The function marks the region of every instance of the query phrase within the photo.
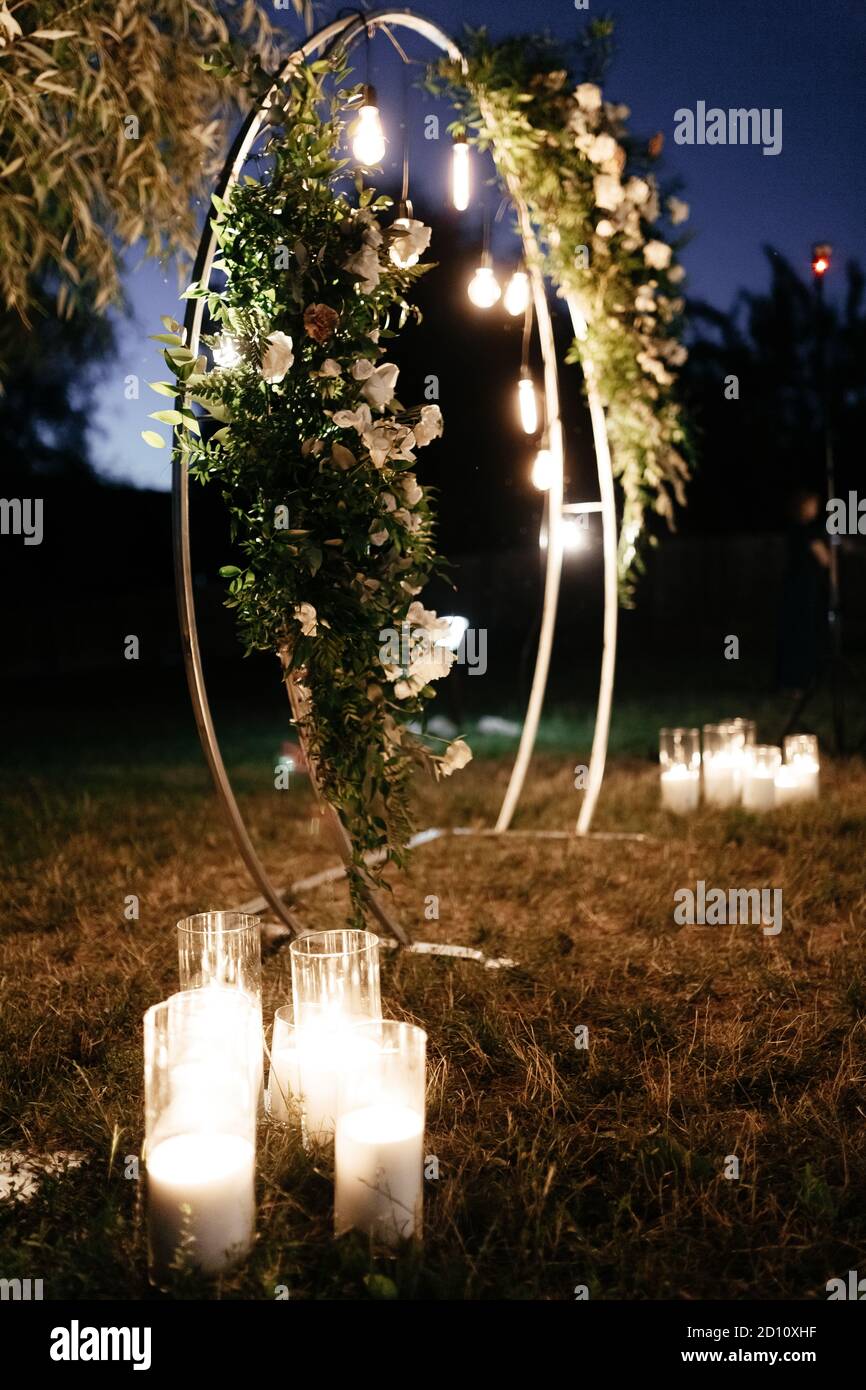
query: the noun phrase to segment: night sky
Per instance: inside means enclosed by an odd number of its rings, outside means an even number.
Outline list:
[[[762,289],[769,281],[763,246],[772,245],[794,264],[807,269],[811,242],[825,238],[835,246],[835,284],[841,285],[841,267],[848,258],[866,261],[866,167],[862,134],[863,76],[866,69],[866,8],[861,0],[833,0],[829,5],[807,0],[630,0],[577,12],[571,0],[524,0],[506,5],[484,0],[421,0],[413,7],[459,37],[463,24],[487,25],[494,35],[548,28],[563,39],[576,35],[591,16],[611,15],[617,24],[615,57],[605,87],[605,96],[630,105],[632,131],[648,137],[659,131],[665,135],[661,177],[680,177],[692,213],[687,227],[693,239],[683,254],[689,295],[728,309],[740,288]],[[170,485],[169,451],[152,451],[138,437],[160,400],[142,384],[165,373],[148,333],[160,331],[159,314],[182,315],[175,275],[131,253],[128,260],[129,319],[119,324],[120,354],[106,382],[94,435],[94,455],[102,473],[146,487],[167,489]],[[687,146],[674,144],[675,111],[701,102],[708,107],[782,108],[782,152],[766,157],[759,146]],[[447,195],[448,141],[424,142],[422,120],[431,104],[420,94],[412,94],[409,119],[415,199],[436,201]],[[378,84],[395,180],[401,156],[402,66],[382,35],[373,44],[371,77]],[[125,402],[123,380],[131,372],[142,377],[141,400]],[[425,58],[430,49],[412,37],[400,34],[412,57]],[[477,209],[466,214],[467,235],[481,232]],[[333,18],[340,6],[321,7],[322,20]]]

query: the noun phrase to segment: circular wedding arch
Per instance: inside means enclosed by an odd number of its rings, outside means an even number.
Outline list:
[[[500,836],[508,832],[523,786],[536,739],[550,666],[563,563],[563,519],[568,512],[600,511],[603,536],[604,586],[603,646],[595,727],[583,801],[573,834],[588,836],[603,778],[608,743],[616,653],[618,601],[617,582],[617,525],[613,474],[604,409],[592,361],[584,349],[580,354],[591,421],[600,494],[600,502],[563,504],[564,437],[560,410],[559,368],[540,252],[529,211],[513,178],[504,178],[517,217],[530,281],[544,369],[544,393],[553,475],[544,505],[548,538],[541,621],[534,674],[515,761],[495,827],[479,833]],[[189,479],[183,451],[174,447],[172,477],[173,546],[175,582],[184,661],[199,737],[219,800],[228,819],[239,852],[265,903],[293,933],[303,930],[257,854],[233,791],[214,728],[201,657],[193,585],[189,521]],[[214,192],[224,200],[239,180],[244,165],[264,127],[272,96],[299,65],[338,44],[342,49],[381,30],[405,28],[466,68],[465,58],[456,42],[437,24],[408,10],[384,10],[363,15],[357,12],[326,25],[293,51],[277,72],[266,95],[241,126]],[[208,222],[199,242],[192,283],[209,283],[216,250],[216,233]],[[189,300],[184,323],[187,347],[198,354],[205,300]],[[587,325],[578,304],[569,296],[566,300],[578,345],[586,343]],[[371,898],[375,914],[406,945],[408,934]],[[422,832],[417,841],[433,838],[436,832]]]

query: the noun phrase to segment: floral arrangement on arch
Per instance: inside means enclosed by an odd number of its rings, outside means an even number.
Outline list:
[[[444,433],[439,406],[405,407],[398,399],[398,367],[385,359],[392,339],[417,313],[409,300],[413,283],[429,268],[418,262],[430,243],[430,229],[410,216],[385,221],[392,202],[374,194],[338,155],[359,90],[343,86],[344,72],[323,61],[297,70],[272,114],[273,130],[263,154],[269,167],[266,179],[245,178],[225,201],[214,198],[222,288],[192,284],[185,297],[205,299],[215,331],[203,339],[213,356],[194,358],[177,323],[168,320],[159,340],[175,381],[151,383],[159,394],[183,397],[177,408],[155,411],[152,418],[174,426],[192,478],[221,489],[242,559],[221,569],[245,648],[278,653],[306,751],[322,795],[338,815],[352,844],[351,885],[356,919],[361,919],[369,880],[381,883],[381,868],[370,869],[371,856],[403,864],[410,835],[409,782],[416,765],[444,777],[468,763],[472,752],[460,738],[438,752],[413,732],[434,692],[431,682],[446,675],[456,655],[442,644],[449,624],[424,608],[417,596],[441,563],[434,549],[430,493],[415,476],[416,454]]]
[[[622,595],[628,600],[641,559],[639,542],[649,510],[674,523],[674,503],[684,504],[689,471],[685,456],[686,434],[673,388],[688,353],[681,340],[684,303],[680,289],[685,273],[674,252],[675,229],[688,217],[688,205],[672,194],[663,196],[656,170],[662,137],[640,142],[628,130],[629,107],[606,100],[598,81],[574,81],[571,51],[545,37],[524,36],[493,44],[483,30],[468,35],[466,72],[459,63],[444,59],[431,76],[430,87],[456,103],[460,118],[453,128],[482,150],[490,150],[505,185],[518,190],[537,232],[546,273],[562,297],[572,297],[586,322],[586,338],[575,342],[567,360],[592,364],[606,410],[614,471],[624,494],[619,556]],[[613,28],[608,20],[591,23],[583,53],[583,68],[598,72]]]

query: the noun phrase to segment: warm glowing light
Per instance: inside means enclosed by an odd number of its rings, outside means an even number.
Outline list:
[[[362,165],[367,167],[378,165],[383,161],[386,150],[386,143],[379,110],[377,105],[375,88],[367,86],[364,93],[364,103],[352,128],[352,147],[354,158]]]
[[[469,627],[469,618],[457,615],[443,616],[442,621],[447,622],[450,626],[443,636],[436,641],[436,646],[452,651],[458,650]]]
[[[233,336],[227,333],[222,333],[213,346],[213,356],[215,364],[220,368],[231,369],[238,365],[241,360],[241,356],[237,341]]]
[[[509,314],[516,317],[524,313],[529,305],[530,289],[528,274],[522,270],[516,270],[512,276],[505,292],[504,305]]]
[[[828,243],[815,243],[812,248],[812,254],[811,265],[813,274],[821,279],[830,268],[832,252],[832,246]]]
[[[452,199],[455,209],[462,212],[468,208],[471,196],[471,168],[470,151],[466,136],[456,138],[452,148]]]
[[[562,532],[563,550],[565,554],[573,554],[585,548],[587,542],[586,525],[577,517],[568,517],[563,520]]]
[[[532,483],[540,491],[548,491],[552,485],[555,469],[553,455],[549,448],[543,447],[539,451],[535,459],[532,470]]]
[[[481,265],[476,271],[468,287],[468,295],[473,304],[482,309],[488,309],[494,306],[500,298],[502,291],[491,265]]]
[[[816,274],[823,275],[829,267],[829,263],[824,257],[818,257],[813,264],[813,269]]]
[[[518,399],[520,418],[524,432],[529,435],[535,434],[538,429],[538,408],[535,388],[531,375],[523,374],[518,385]]]

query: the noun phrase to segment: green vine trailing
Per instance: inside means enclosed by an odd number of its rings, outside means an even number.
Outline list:
[[[434,550],[429,492],[415,478],[416,452],[443,433],[439,406],[405,409],[396,396],[398,367],[386,360],[389,343],[415,313],[408,295],[427,267],[415,263],[430,241],[430,230],[412,218],[385,220],[391,200],[375,196],[338,156],[359,92],[342,85],[344,74],[325,61],[299,68],[284,94],[266,150],[267,178],[245,178],[225,202],[214,198],[222,288],[193,284],[185,296],[204,299],[218,332],[203,338],[214,360],[194,359],[176,322],[158,337],[176,381],[153,383],[160,394],[185,393],[182,409],[153,412],[159,422],[174,425],[192,477],[221,488],[244,563],[222,568],[245,648],[279,653],[310,762],[325,800],[336,809],[352,843],[355,912],[360,915],[366,855],[377,852],[401,865],[411,831],[408,790],[413,768],[421,763],[438,776],[448,775],[472,756],[461,739],[436,754],[410,731],[455,657],[439,644],[448,626],[416,598],[440,562]]]
[[[429,85],[457,105],[460,120],[453,126],[481,150],[490,150],[505,185],[518,190],[539,237],[544,271],[561,296],[573,297],[587,323],[587,338],[574,344],[569,361],[591,361],[606,409],[614,472],[623,490],[623,512],[619,548],[620,578],[625,599],[631,594],[647,509],[673,523],[673,502],[683,503],[689,471],[684,457],[685,433],[674,393],[677,371],[687,356],[679,337],[684,303],[679,290],[685,273],[674,256],[673,229],[688,216],[688,206],[675,196],[663,201],[654,167],[660,141],[640,143],[627,133],[628,108],[605,100],[599,84],[570,77],[570,51],[544,37],[524,36],[493,44],[484,31],[470,33],[464,46],[468,67],[443,59]],[[601,49],[609,43],[611,25],[603,20],[588,26],[586,52],[591,66],[598,67]]]
[[[153,413],[174,428],[191,477],[221,488],[242,562],[223,569],[245,649],[277,652],[312,770],[325,800],[336,810],[351,844],[351,882],[356,920],[364,915],[365,887],[389,860],[402,865],[410,835],[409,784],[416,765],[448,776],[472,757],[460,738],[437,754],[413,732],[455,656],[442,644],[446,626],[418,600],[439,563],[433,541],[430,489],[417,482],[416,451],[442,435],[439,406],[405,408],[397,398],[397,366],[386,360],[394,337],[416,314],[412,286],[429,267],[419,263],[431,233],[402,208],[381,197],[339,156],[362,89],[348,85],[344,58],[297,65],[271,110],[265,177],[246,177],[224,202],[214,198],[222,286],[191,285],[186,297],[205,299],[214,332],[202,338],[210,353],[195,359],[175,321],[158,337],[175,381],[152,384],[179,406]],[[676,371],[686,356],[679,339],[682,275],[663,221],[652,147],[642,147],[627,134],[628,109],[605,101],[599,85],[570,78],[567,55],[547,39],[521,37],[493,46],[483,32],[470,36],[467,68],[445,59],[429,76],[429,85],[458,107],[456,129],[491,152],[504,184],[522,201],[537,232],[544,271],[560,295],[572,299],[588,325],[585,339],[575,343],[569,360],[590,362],[606,406],[615,470],[625,497],[619,557],[625,595],[639,565],[639,540],[648,508],[671,520],[688,476],[683,429],[674,395]],[[685,204],[668,197],[663,214],[672,228],[688,215]],[[596,49],[606,26],[589,26]]]

